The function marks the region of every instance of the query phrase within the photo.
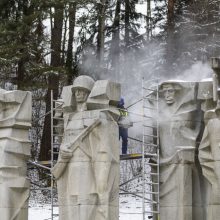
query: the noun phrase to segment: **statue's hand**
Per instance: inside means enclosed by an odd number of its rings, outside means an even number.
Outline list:
[[[73,153],[71,152],[65,151],[61,151],[60,154],[62,159],[70,159],[72,157]]]
[[[65,144],[60,150],[60,155],[62,159],[70,159],[72,157],[73,153],[71,149],[71,144]]]

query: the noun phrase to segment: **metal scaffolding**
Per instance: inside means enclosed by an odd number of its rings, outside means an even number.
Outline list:
[[[130,214],[142,215],[142,220],[151,219],[158,220],[159,218],[159,148],[159,124],[158,120],[159,108],[159,102],[158,81],[157,79],[148,81],[142,80],[142,98],[135,102],[131,105],[129,107],[136,105],[141,103],[142,113],[138,112],[128,111],[130,115],[134,115],[139,117],[138,121],[142,130],[142,135],[140,135],[139,138],[129,137],[130,145],[133,140],[136,150],[136,152],[126,155],[121,155],[121,162],[125,160],[128,161],[122,165],[127,168],[121,169],[120,195],[131,195],[137,198],[142,200],[141,205],[137,204],[137,208],[141,209],[143,211],[131,212],[127,213]],[[140,148],[139,150],[136,143],[139,143]],[[123,176],[128,177],[123,179]],[[141,140],[140,136],[143,138]]]
[[[139,145],[139,151],[134,147],[134,151],[129,154],[120,156],[121,164],[121,168],[120,195],[130,195],[141,200],[141,212],[129,213],[127,214],[135,214],[142,215],[142,220],[150,219],[159,220],[159,146],[158,111],[159,107],[158,100],[159,96],[158,89],[158,84],[157,80],[145,81],[143,78],[142,87],[142,98],[135,102],[130,106],[142,103],[142,113],[136,113],[128,110],[129,115],[137,115],[140,119],[139,123],[142,128],[142,134],[140,134],[139,138],[133,137],[129,137],[129,142],[133,142],[135,146]],[[54,211],[55,204],[54,199],[58,197],[55,196],[57,192],[53,177],[51,174],[50,169],[54,166],[58,156],[59,149],[63,135],[63,127],[62,100],[53,100],[53,91],[51,91],[51,159],[46,166],[36,162],[30,162],[35,166],[45,169],[50,177],[50,187],[51,205],[51,220],[53,220],[56,215]],[[139,186],[132,187],[132,186],[137,185]]]
[[[50,152],[51,158],[49,161],[29,161],[29,162],[33,167],[42,169],[44,173],[45,176],[51,180],[49,182],[50,186],[48,187],[38,185],[37,189],[30,189],[33,190],[42,190],[47,191],[50,193],[51,213],[51,220],[52,220],[59,215],[54,213],[54,208],[57,206],[55,200],[57,200],[57,190],[54,178],[52,174],[51,175],[51,170],[55,164],[58,158],[59,149],[61,142],[62,137],[63,135],[61,131],[62,131],[63,125],[63,119],[61,111],[62,111],[62,106],[63,102],[58,100],[53,100],[54,94],[53,96],[53,91],[51,91],[51,110],[44,115],[50,115],[51,117],[51,148]],[[33,186],[37,184],[32,182]]]
[[[61,142],[62,142],[63,132],[62,132],[64,124],[63,121],[64,121],[62,113],[62,108],[63,102],[60,100],[54,100],[53,90],[51,90],[51,168],[53,168],[58,158],[58,155]],[[56,215],[55,213],[54,215],[54,195],[57,194],[57,189],[54,181],[55,181],[52,174],[51,175],[51,220],[53,220]]]
[[[153,218],[155,220],[159,219],[159,159],[159,124],[158,120],[159,110],[159,95],[158,80],[153,80],[145,82],[143,78],[142,88],[143,94],[142,93],[143,99],[142,103],[143,111],[143,132],[142,155],[142,164],[143,170],[142,168],[143,188],[143,220],[146,218],[145,214],[150,214]],[[144,204],[148,204],[150,206],[150,210],[148,211],[145,209],[146,205]],[[145,161],[144,155],[146,155],[150,158],[148,162]],[[150,166],[150,170],[149,173],[146,169],[146,166]],[[145,200],[146,196],[151,199],[146,202]],[[150,175],[149,179],[146,178],[146,175]]]

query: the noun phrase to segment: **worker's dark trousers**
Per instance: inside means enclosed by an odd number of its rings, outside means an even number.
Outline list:
[[[120,127],[119,128],[119,141],[121,137],[122,139],[122,154],[127,154],[128,137],[128,129]]]

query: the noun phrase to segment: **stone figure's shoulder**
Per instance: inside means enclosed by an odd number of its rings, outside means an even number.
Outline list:
[[[0,123],[0,127],[7,127],[14,126],[16,123],[17,127],[19,123],[20,126],[30,124],[32,111],[32,102],[31,98],[32,98],[31,92],[27,91],[16,90],[8,91],[5,90],[0,88],[0,93],[1,111],[2,113]]]
[[[207,122],[212,119],[217,118],[217,116],[215,110],[216,109],[211,109],[213,110],[210,110],[206,112],[205,111],[204,118],[205,122]]]
[[[95,82],[95,83],[90,93],[86,103],[87,110],[82,112],[74,112],[76,108],[74,98],[71,92],[72,86],[63,87],[63,91],[61,97],[63,103],[62,108],[64,118],[68,121],[73,120],[82,120],[89,119],[87,120],[98,119],[117,121],[120,114],[116,107],[120,99],[121,93],[121,87],[119,83],[108,81],[110,80],[99,80]]]
[[[105,118],[105,116],[100,112],[103,110],[89,110],[80,112],[65,113],[64,116],[66,117],[70,120],[81,120],[90,119]]]
[[[60,103],[62,102],[62,108],[63,112],[71,112],[75,110],[76,108],[76,103],[73,95],[72,92],[73,85],[69,85],[71,86],[64,86],[62,90],[61,96]]]
[[[118,118],[120,114],[119,111],[115,108],[111,108],[113,109],[107,108],[109,109],[98,109],[94,110],[84,111],[81,116],[84,119],[95,119],[116,120],[116,118]],[[79,115],[78,117],[80,117]]]
[[[113,109],[102,109],[90,110],[81,112],[77,112],[69,114],[68,115],[68,120],[72,120],[70,121],[77,120],[93,120],[97,119],[104,120],[117,121],[120,115],[119,111],[115,108],[111,108]]]
[[[8,103],[12,103],[16,104],[14,103],[21,104],[24,100],[25,99],[29,99],[31,102],[31,92],[27,91],[23,91],[17,90],[9,91],[3,90],[5,91],[0,91],[0,95],[1,101]]]
[[[93,110],[98,109],[96,110],[103,109],[108,109],[112,107],[110,106],[117,106],[119,99],[120,101],[121,91],[121,87],[119,83],[108,81],[110,80],[100,80],[96,81],[92,90],[88,98],[87,102],[87,106],[89,110]]]

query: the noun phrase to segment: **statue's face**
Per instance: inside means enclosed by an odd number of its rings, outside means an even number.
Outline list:
[[[172,105],[175,101],[175,90],[172,84],[167,84],[163,86],[164,97],[166,102],[168,105]]]
[[[87,99],[89,94],[89,91],[85,89],[79,88],[75,90],[75,98],[77,103],[82,103],[86,102]]]

